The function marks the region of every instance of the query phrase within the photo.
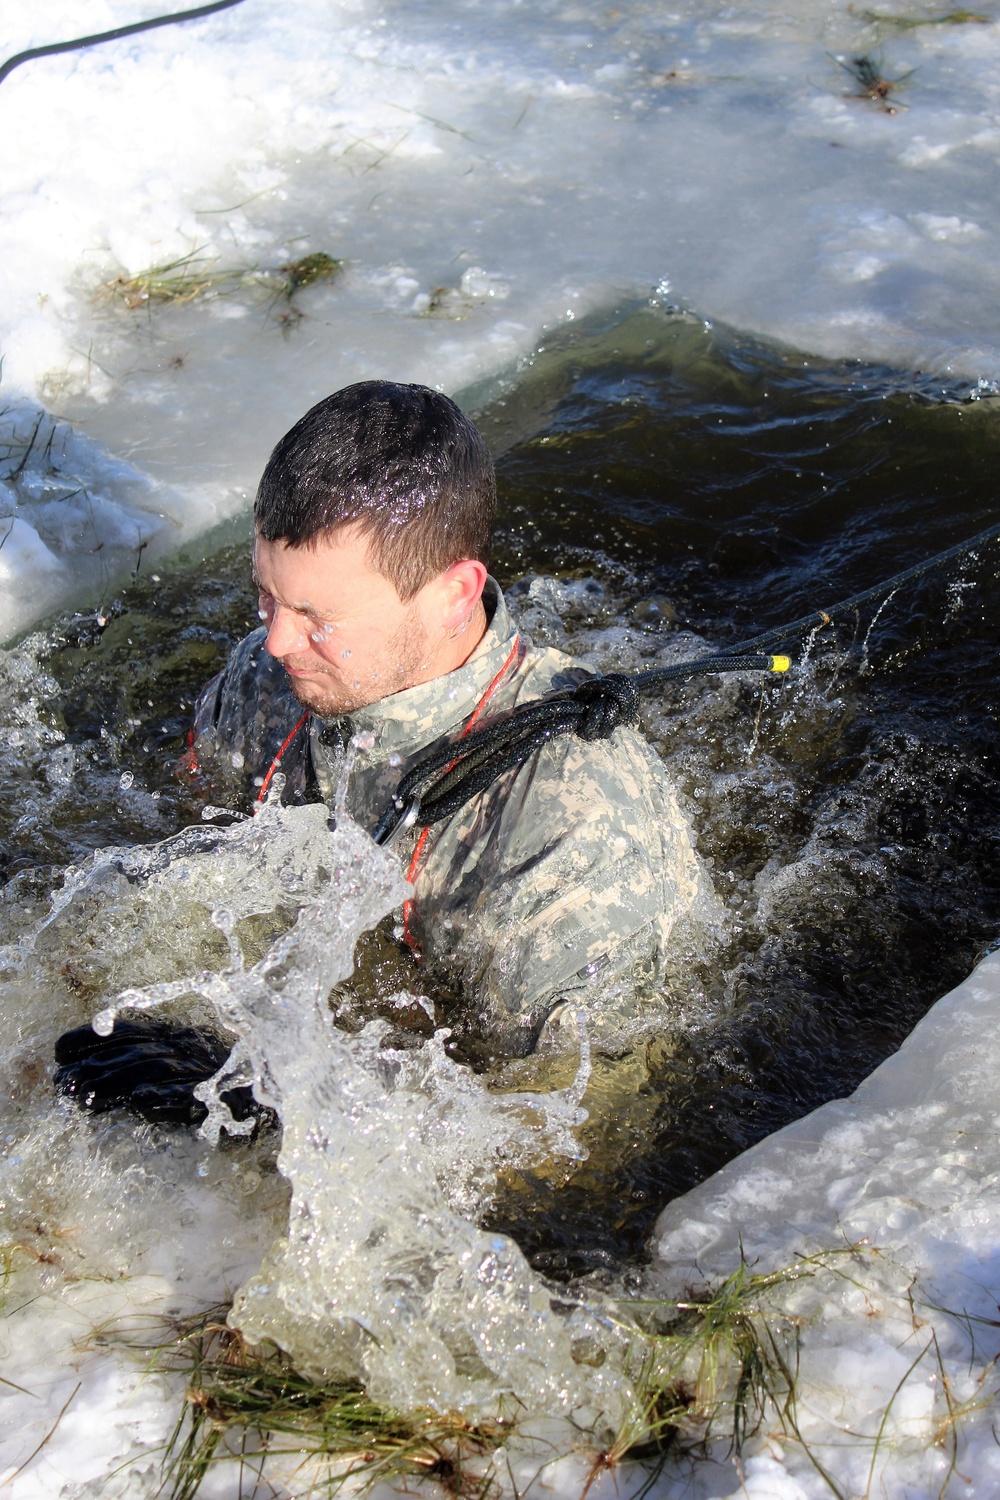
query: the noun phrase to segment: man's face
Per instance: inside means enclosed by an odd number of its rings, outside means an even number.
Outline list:
[[[254,580],[259,589],[259,614],[268,629],[266,648],[285,667],[291,692],[303,706],[326,718],[350,712],[437,675],[434,663],[438,640],[426,589],[404,603],[392,582],[370,565],[367,540],[354,528],[346,527],[321,538],[315,546],[293,547],[256,537],[254,548]]]

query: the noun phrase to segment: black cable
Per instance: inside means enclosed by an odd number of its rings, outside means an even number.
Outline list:
[[[817,610],[786,625],[778,627],[729,648],[724,648],[717,654],[724,656],[754,651],[768,651],[774,646],[803,636],[811,630],[831,623],[837,618],[855,612],[866,603],[886,597],[903,585],[975,551],[977,547],[1000,538],[1000,524],[986,529],[967,541],[955,545],[877,584],[825,609]]]
[[[167,25],[206,16],[240,4],[244,0],[213,0],[213,2],[196,8],[152,18],[100,33],[64,42],[49,44],[41,47],[29,49],[13,56],[0,65],[0,84],[17,67],[23,63],[38,58],[81,49]]]
[[[898,589],[1000,537],[1000,523],[842,601],[707,656],[637,673],[587,677],[572,692],[549,695],[515,709],[503,717],[481,724],[458,742],[450,742],[421,757],[401,780],[374,833],[375,843],[386,844],[415,822],[426,828],[449,816],[511,768],[523,765],[542,744],[559,734],[574,733],[587,740],[608,737],[618,725],[637,721],[639,693],[667,681],[721,672],[753,670],[786,671],[790,664],[789,657],[767,654],[773,646],[796,639]]]

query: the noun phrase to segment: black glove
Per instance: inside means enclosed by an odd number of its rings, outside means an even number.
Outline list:
[[[54,1080],[56,1091],[75,1099],[81,1107],[96,1113],[122,1107],[151,1122],[198,1125],[207,1117],[207,1107],[193,1096],[193,1087],[219,1071],[231,1049],[210,1032],[160,1021],[116,1021],[110,1036],[100,1036],[89,1025],[67,1032],[56,1041],[55,1060],[58,1065]],[[221,1096],[238,1122],[255,1116],[260,1124],[275,1123],[274,1113],[258,1104],[247,1085],[223,1091]]]

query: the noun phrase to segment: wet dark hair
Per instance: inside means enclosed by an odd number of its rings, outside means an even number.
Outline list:
[[[477,428],[448,397],[420,385],[374,380],[350,385],[317,403],[277,444],[262,475],[253,512],[259,536],[295,547],[315,545],[325,535],[344,525],[357,525],[368,538],[372,563],[395,587],[402,600],[410,599],[424,584],[456,562],[470,557],[489,564],[495,509],[495,474],[485,442]]]

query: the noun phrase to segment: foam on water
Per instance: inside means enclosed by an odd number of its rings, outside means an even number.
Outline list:
[[[105,983],[145,934],[148,966],[182,972],[121,993],[93,1018],[95,1030],[108,1035],[117,1012],[183,1003],[237,1034],[233,1056],[200,1092],[211,1107],[201,1135],[244,1134],[218,1095],[234,1082],[252,1081],[259,1100],[280,1113],[283,1137],[276,1165],[291,1187],[290,1221],[257,1275],[239,1291],[231,1319],[248,1336],[278,1340],[304,1370],[320,1377],[360,1377],[373,1394],[399,1407],[424,1403],[444,1411],[494,1408],[502,1394],[515,1392],[539,1413],[580,1414],[614,1424],[629,1387],[612,1365],[597,1375],[574,1361],[574,1343],[584,1338],[624,1350],[624,1343],[595,1311],[571,1298],[559,1316],[548,1291],[510,1240],[474,1227],[491,1203],[499,1172],[527,1170],[556,1158],[577,1162],[584,1154],[576,1137],[590,1070],[585,1025],[576,1076],[566,1089],[499,1094],[446,1055],[444,1031],[418,1050],[388,1046],[386,1022],[372,1022],[354,1037],[336,1031],[328,1002],[331,988],[351,974],[356,939],[407,895],[397,863],[342,816],[331,833],[326,808],[282,809],[269,803],[256,818],[224,829],[193,829],[154,849],[107,850],[70,878],[20,955],[60,951],[96,903],[105,922],[114,911],[122,935],[101,950]],[[198,929],[219,931],[227,940],[213,967],[188,970],[169,936],[179,930],[189,957],[197,951]],[[245,957],[249,921],[267,916],[286,928],[255,963]],[[143,1231],[131,1225],[119,1240],[143,1242]]]

